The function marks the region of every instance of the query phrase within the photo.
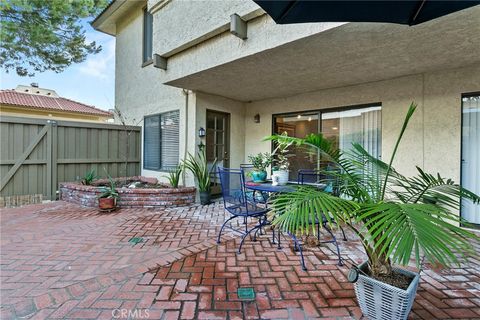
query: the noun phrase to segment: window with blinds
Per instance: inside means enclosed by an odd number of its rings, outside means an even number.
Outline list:
[[[156,115],[145,117],[144,128],[144,169],[164,171],[162,170],[169,170],[178,165],[179,161],[179,110]]]

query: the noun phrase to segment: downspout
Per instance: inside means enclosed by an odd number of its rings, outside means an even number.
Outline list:
[[[188,121],[189,93],[190,91],[187,89],[182,89],[182,91],[185,96],[185,127],[184,134],[185,136],[184,151],[183,162],[186,158],[187,160],[188,150]],[[186,183],[186,175],[185,170],[182,171],[183,179],[183,184],[185,187]]]

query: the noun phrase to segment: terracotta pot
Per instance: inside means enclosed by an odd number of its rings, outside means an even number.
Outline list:
[[[116,199],[114,198],[100,198],[98,199],[99,205],[99,209],[102,211],[110,211],[115,210],[116,206]]]

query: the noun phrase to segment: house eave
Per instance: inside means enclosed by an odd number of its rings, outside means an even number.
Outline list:
[[[90,23],[93,28],[98,31],[114,36],[116,36],[117,32],[116,27],[118,20],[126,13],[133,8],[146,4],[146,1],[138,1],[118,0],[114,0]]]

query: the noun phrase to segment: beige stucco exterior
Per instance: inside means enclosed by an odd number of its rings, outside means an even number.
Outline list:
[[[142,66],[143,5],[136,5],[108,24],[115,23],[116,49],[116,106],[135,124],[145,116],[180,109],[180,159],[188,152],[194,153],[200,140],[197,135],[198,129],[205,126],[206,109],[231,113],[230,151],[232,168],[247,160],[248,155],[270,150],[270,144],[261,140],[272,132],[272,114],[367,104],[377,102],[382,103],[382,159],[388,159],[407,109],[412,100],[419,105],[400,149],[396,167],[405,174],[413,174],[417,165],[453,178],[458,181],[460,177],[460,127],[462,94],[480,91],[480,8],[476,7],[459,12],[416,27],[381,24],[328,23],[289,25],[277,25],[251,1],[206,1],[148,0],[148,7],[153,15],[153,52],[167,59],[167,70],[158,69],[152,65]],[[248,22],[248,40],[242,40],[228,32],[230,17],[235,12]],[[142,175],[161,177],[166,173],[143,170]],[[258,113],[261,117],[260,123],[254,123],[253,116]],[[193,181],[189,176],[187,183],[192,185]]]

